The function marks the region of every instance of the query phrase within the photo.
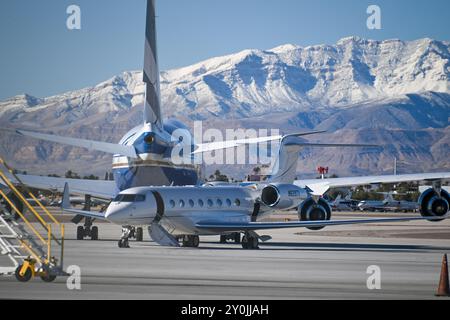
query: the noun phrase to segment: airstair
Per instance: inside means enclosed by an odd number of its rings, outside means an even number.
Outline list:
[[[33,278],[39,276],[44,282],[53,282],[57,276],[67,275],[63,270],[64,244],[64,225],[58,221],[21,181],[4,160],[0,156],[0,255],[7,258],[0,257],[2,263],[9,260],[10,265],[5,267],[0,266],[0,275],[14,275],[20,282],[26,282]],[[8,177],[13,177],[14,181]],[[7,186],[2,189],[2,185]],[[33,200],[33,205],[29,202]]]

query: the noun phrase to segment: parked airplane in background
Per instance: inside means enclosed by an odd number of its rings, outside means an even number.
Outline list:
[[[344,200],[340,194],[339,194],[335,200],[331,202],[331,206],[333,210],[338,211],[353,211],[358,210],[358,205],[359,201],[351,199],[352,195],[350,192],[345,198]]]
[[[133,129],[123,137],[118,144],[58,136],[25,130],[14,130],[18,135],[105,152],[113,155],[113,165],[114,181],[101,181],[70,179],[27,175],[17,175],[20,180],[31,187],[62,192],[67,184],[73,194],[90,196],[108,200],[116,199],[108,208],[107,218],[116,223],[125,223],[124,234],[131,233],[138,224],[151,224],[150,232],[153,238],[157,238],[158,230],[157,224],[144,220],[156,214],[153,209],[157,209],[156,221],[166,212],[178,226],[178,230],[185,231],[191,237],[193,230],[201,234],[206,230],[210,232],[219,230],[206,222],[202,218],[211,216],[214,206],[210,208],[208,199],[218,190],[231,192],[229,197],[209,199],[221,208],[215,211],[219,214],[224,214],[222,222],[242,224],[247,217],[248,209],[253,207],[250,217],[252,222],[257,220],[262,210],[283,209],[285,201],[301,205],[299,216],[304,226],[315,227],[314,220],[330,220],[331,210],[328,204],[320,197],[331,188],[383,183],[392,183],[427,180],[435,182],[435,187],[427,192],[421,203],[422,214],[427,217],[444,216],[448,205],[448,193],[441,191],[438,183],[441,179],[450,178],[450,173],[421,174],[313,180],[295,180],[299,150],[308,147],[364,147],[364,145],[352,145],[309,143],[302,142],[299,137],[316,134],[320,132],[301,133],[283,137],[279,136],[231,141],[188,145],[190,153],[182,156],[190,157],[198,153],[211,152],[251,144],[266,143],[270,141],[281,141],[281,149],[291,149],[296,152],[285,152],[283,157],[279,157],[275,167],[285,169],[275,171],[271,181],[284,184],[230,187],[225,190],[219,188],[179,187],[189,185],[198,186],[202,184],[201,167],[193,165],[178,165],[173,163],[171,156],[173,148],[185,142],[173,136],[174,131],[188,127],[176,120],[163,121],[161,112],[159,71],[156,46],[155,0],[147,0],[147,19],[145,39],[144,80],[146,87],[143,124]],[[190,200],[181,194],[173,200],[178,209],[171,207],[172,193],[188,192],[195,190],[206,200],[200,210],[188,210],[191,206]],[[141,219],[117,220],[117,209],[127,204],[135,203]],[[253,224],[247,224],[241,228],[235,228],[230,225],[220,228],[246,232],[247,239],[252,238]],[[88,211],[70,209],[76,214],[74,221],[79,222],[83,216],[98,219],[106,216],[85,213]],[[84,228],[78,228],[77,239],[92,236],[90,223],[86,223]],[[232,198],[240,199],[240,203],[244,205],[235,210],[228,210],[228,200]],[[129,202],[130,198],[130,190],[139,191],[136,195],[136,201]],[[146,214],[142,215],[144,204],[152,205]],[[145,195],[145,201],[137,201],[137,195]],[[178,221],[184,221],[192,227],[185,227]],[[164,188],[152,188],[148,186],[171,186]],[[219,220],[211,219],[211,223],[216,224]],[[190,219],[191,214],[201,218]],[[147,189],[131,189],[142,186]],[[154,197],[154,204],[151,199],[150,192]],[[180,213],[179,219],[173,219]],[[250,192],[254,187],[256,191]]]
[[[393,198],[394,193],[388,192],[390,193],[380,193],[385,195],[385,200],[370,200],[360,201],[358,204],[358,208],[362,211],[380,211],[384,212],[389,211],[393,211],[397,212],[399,211],[410,212],[418,210],[419,206],[417,202],[405,201],[398,201]]]

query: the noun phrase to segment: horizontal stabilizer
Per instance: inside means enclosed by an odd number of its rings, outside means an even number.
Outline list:
[[[382,147],[380,145],[364,144],[334,144],[314,143],[300,143],[296,145],[298,145],[304,147],[312,147],[331,148],[337,148],[342,147],[349,148],[347,147],[354,148],[378,148]]]
[[[136,149],[132,146],[127,146],[118,144],[103,142],[74,138],[64,137],[53,135],[36,132],[25,130],[19,130],[19,129],[14,132],[20,135],[30,137],[36,139],[52,142],[64,144],[87,149],[92,150],[100,151],[111,154],[116,154],[133,158],[137,158]]]
[[[62,201],[61,208],[64,212],[66,212],[85,217],[93,218],[97,219],[106,220],[105,215],[99,212],[89,211],[80,210],[76,209],[72,209],[70,203],[70,195],[69,186],[66,182],[64,189],[63,197]]]
[[[286,137],[301,137],[323,133],[326,131],[313,131],[311,132],[306,132],[290,134],[285,136],[280,135],[267,137],[256,138],[252,138],[236,140],[232,140],[219,142],[215,142],[202,144],[198,144],[196,150],[192,153],[193,155],[203,153],[240,147],[241,146],[259,144],[275,141],[280,141]]]

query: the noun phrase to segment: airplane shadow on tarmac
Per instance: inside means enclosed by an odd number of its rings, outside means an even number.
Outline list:
[[[324,251],[337,252],[335,251],[344,252],[405,252],[403,253],[413,252],[446,251],[450,250],[450,247],[442,247],[419,245],[403,245],[381,244],[371,244],[339,243],[306,243],[284,242],[286,243],[278,242],[269,242],[260,244],[260,251],[290,251],[294,250],[303,251]],[[211,242],[202,242],[203,246],[201,245],[199,249],[204,250],[243,250],[240,246],[229,244],[235,247],[206,247],[207,244],[214,244]]]
[[[290,251],[294,250],[301,251],[317,251],[340,252],[384,252],[423,253],[432,251],[436,251],[440,252],[445,251],[450,251],[450,247],[444,247],[424,245],[407,245],[385,244],[346,243],[339,243],[285,242],[268,242],[260,244],[259,251]],[[219,242],[204,241],[200,243],[200,248],[182,248],[180,249],[195,250],[238,251],[244,250],[240,245],[231,243],[218,246]],[[158,247],[158,245],[152,241],[146,241],[138,243],[134,241],[130,241],[131,249],[148,247],[149,248]],[[112,244],[117,242],[117,239],[101,239],[100,242],[109,242]],[[78,240],[69,238],[65,240],[78,241]],[[87,243],[91,242],[91,240],[83,240]],[[177,249],[181,248],[173,248]]]

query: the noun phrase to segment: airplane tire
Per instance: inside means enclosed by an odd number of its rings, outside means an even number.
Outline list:
[[[92,226],[91,235],[91,240],[95,240],[94,241],[98,240],[98,227],[94,226],[93,228]]]
[[[259,249],[258,244],[258,238],[254,237],[250,237],[244,236],[242,239],[242,245],[243,249],[247,249],[252,250]]]
[[[252,250],[258,249],[258,239],[255,237],[250,237],[248,240],[248,248]]]
[[[198,236],[185,236],[183,239],[183,247],[192,248],[196,248],[199,246],[200,242],[200,240]]]
[[[136,241],[138,242],[142,242],[143,240],[143,230],[140,226],[138,229],[137,227],[136,234]]]
[[[226,240],[226,236],[225,235],[221,235],[220,238],[220,242],[221,244],[225,244],[227,241]]]
[[[55,275],[51,275],[47,273],[43,274],[40,275],[41,280],[45,282],[50,283],[56,280],[56,276]]]
[[[78,226],[77,229],[77,240],[84,240],[84,227],[80,226]]]
[[[126,244],[125,240],[121,239],[118,241],[118,247],[121,248],[128,248],[128,246]]]
[[[236,244],[240,244],[241,242],[241,234],[239,233],[235,233],[234,240],[234,241]]]
[[[243,249],[249,249],[249,243],[247,238],[248,237],[244,235],[242,239],[242,240],[241,244]]]
[[[191,241],[192,245],[192,247],[197,248],[199,247],[200,243],[200,241],[199,236],[193,236]]]
[[[22,265],[20,265],[16,268],[15,273],[15,275],[16,279],[20,282],[27,282],[31,279],[32,275],[32,270],[29,268],[28,267],[24,275],[20,275],[20,271],[22,267]]]

